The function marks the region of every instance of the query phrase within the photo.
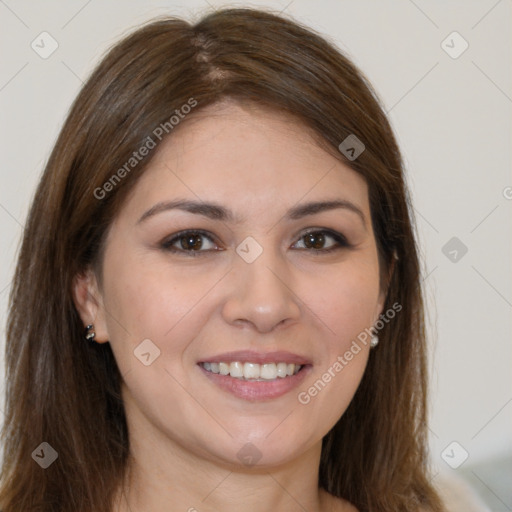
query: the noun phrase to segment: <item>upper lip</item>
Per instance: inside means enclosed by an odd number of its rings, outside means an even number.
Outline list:
[[[258,351],[245,350],[241,351],[234,351],[216,355],[202,359],[199,363],[208,362],[218,363],[223,362],[228,363],[237,361],[242,362],[250,362],[260,364],[286,362],[301,365],[311,364],[310,360],[302,356],[286,351],[278,351],[264,352]]]

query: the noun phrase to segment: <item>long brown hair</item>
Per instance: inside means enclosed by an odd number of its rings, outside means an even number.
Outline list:
[[[123,173],[119,171],[150,138],[155,139],[155,129],[166,125],[163,135],[172,134],[171,116],[195,100],[194,112],[225,98],[247,103],[251,102],[290,114],[313,131],[327,150],[365,177],[383,276],[395,261],[384,311],[397,302],[404,309],[378,333],[382,343],[371,353],[365,375],[347,411],[323,440],[318,486],[353,503],[361,511],[443,510],[428,477],[426,446],[426,352],[419,265],[401,157],[395,139],[377,96],[361,72],[341,53],[316,33],[278,15],[251,9],[226,9],[209,14],[194,24],[175,18],[158,19],[142,27],[114,46],[97,67],[74,102],[45,169],[31,205],[10,297],[6,352],[6,408],[2,435],[4,454],[0,482],[0,509],[4,512],[52,511],[111,512],[115,495],[125,474],[129,451],[128,432],[120,390],[120,375],[109,344],[84,343],[83,326],[72,298],[72,279],[90,265],[100,274],[105,235],[121,205],[152,158],[154,150]],[[366,147],[356,160],[347,159],[337,148],[348,135],[355,135]],[[33,453],[45,441],[58,452],[58,459],[45,470],[36,463]]]

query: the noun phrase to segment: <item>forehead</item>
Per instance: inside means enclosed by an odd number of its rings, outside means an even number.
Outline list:
[[[197,200],[209,200],[228,205],[239,214],[268,213],[269,207],[277,214],[281,207],[288,208],[304,200],[335,199],[343,198],[358,203],[361,209],[368,213],[367,185],[363,177],[324,149],[316,142],[310,130],[293,117],[273,111],[245,105],[225,103],[208,107],[196,113],[179,126],[169,137],[161,142],[153,159],[137,184],[129,202],[132,207],[139,209],[153,202],[185,197]]]

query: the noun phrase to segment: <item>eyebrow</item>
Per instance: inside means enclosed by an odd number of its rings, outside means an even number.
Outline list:
[[[156,204],[144,213],[137,222],[138,224],[160,213],[171,210],[176,209],[203,216],[212,219],[236,224],[244,221],[244,219],[236,215],[230,210],[220,205],[214,203],[180,199],[169,201],[163,201]],[[288,220],[298,220],[304,217],[325,211],[336,209],[344,209],[353,212],[359,216],[366,229],[366,221],[365,216],[360,208],[350,201],[346,200],[330,200],[324,201],[311,202],[295,206],[289,210],[283,217]]]

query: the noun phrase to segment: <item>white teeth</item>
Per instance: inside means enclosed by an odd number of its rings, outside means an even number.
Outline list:
[[[270,363],[268,364],[264,364],[261,366],[260,373],[260,377],[264,379],[271,380],[276,379],[277,377],[277,368],[275,363]]]
[[[277,366],[277,376],[283,378],[287,376],[287,364],[285,363],[278,363]]]
[[[298,373],[302,366],[291,363],[284,363],[286,362],[260,364],[249,362],[244,363],[237,361],[236,362],[226,363],[227,362],[213,363],[205,362],[201,364],[204,369],[213,373],[224,375],[229,375],[233,377],[245,380],[274,380],[278,378],[284,378]]]
[[[230,367],[230,375],[233,377],[243,377],[243,364],[240,362],[231,362]]]
[[[252,363],[246,362],[243,366],[243,377],[246,379],[256,379],[260,377],[260,372],[259,365]],[[230,374],[233,376],[235,375]]]

